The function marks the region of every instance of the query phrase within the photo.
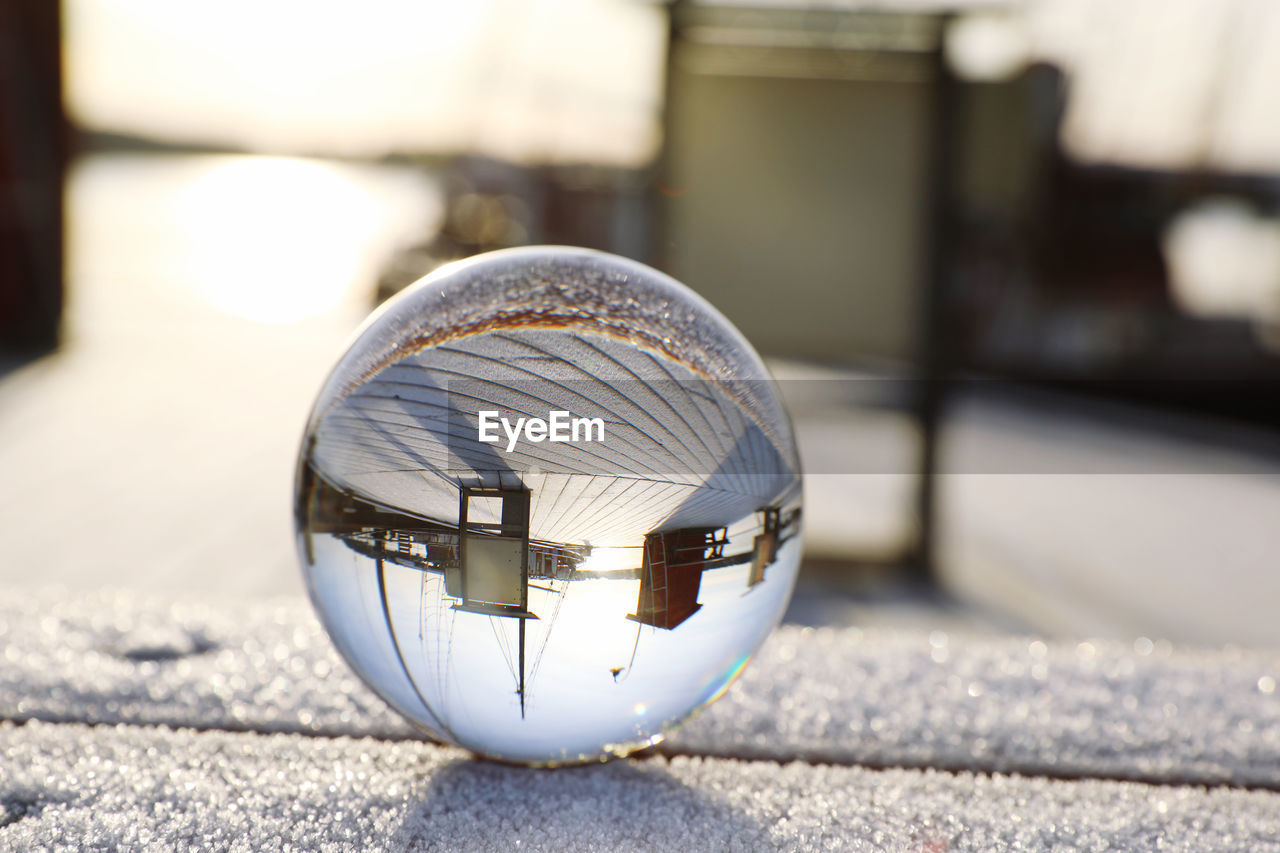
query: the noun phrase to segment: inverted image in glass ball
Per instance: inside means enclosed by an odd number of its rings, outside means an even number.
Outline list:
[[[538,764],[572,763],[620,756],[650,743],[724,692],[781,617],[795,580],[801,550],[799,464],[788,419],[764,366],[744,338],[713,307],[667,276],[634,262],[588,250],[540,246],[492,253],[441,268],[394,299],[368,321],[326,382],[310,417],[299,459],[296,504],[299,548],[308,589],[330,636],[349,664],[384,700],[433,736],[500,760]]]

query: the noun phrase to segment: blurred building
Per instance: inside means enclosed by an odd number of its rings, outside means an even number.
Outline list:
[[[297,424],[332,350],[371,306],[442,262],[506,245],[559,242],[605,249],[656,264],[705,295],[764,353],[792,375],[874,377],[799,426],[808,470],[846,474],[809,479],[833,490],[811,499],[810,554],[888,562],[917,533],[911,490],[921,432],[910,408],[921,384],[937,392],[954,376],[998,377],[1071,389],[1280,424],[1276,346],[1280,327],[1280,114],[1271,107],[1280,73],[1280,6],[1263,0],[1042,0],[1014,3],[743,0],[667,4],[602,0],[423,2],[378,0],[352,10],[287,0],[232,0],[200,11],[159,0],[68,0],[62,5],[61,63],[51,9],[22,1],[0,10],[0,337],[29,351],[53,342],[61,300],[61,237],[67,235],[67,356],[11,373],[2,427],[19,491],[5,545],[15,567],[40,559],[48,506],[101,520],[104,542],[166,535],[156,553],[176,552],[216,505],[227,530],[256,529],[270,542],[284,498],[246,499],[242,472],[286,486]],[[1149,597],[1178,560],[1193,581],[1237,551],[1235,585],[1250,599],[1269,563],[1268,489],[1260,454],[1209,467],[1223,482],[1189,478],[1171,510],[1168,477],[1131,492],[1103,477],[1064,491],[1061,480],[1028,476],[1041,501],[1002,480],[990,492],[956,492],[949,509],[989,515],[967,525],[979,569],[1007,561],[1006,586],[1053,553],[1074,581],[1090,565],[1101,590],[1141,562],[1159,566],[1159,582],[1132,582],[1129,599]],[[1043,406],[1034,395],[1032,420],[968,423],[987,456],[962,472],[1124,473],[1167,424],[1143,411],[1125,444],[1108,422],[1090,435],[1084,463],[1061,449],[1092,408]],[[1132,467],[1164,474],[1189,469],[1194,449],[1180,445]],[[1215,451],[1249,444],[1208,418],[1191,444]],[[127,507],[160,503],[188,513],[159,527]],[[63,103],[77,156],[61,170]],[[115,443],[86,438],[80,412]],[[874,548],[846,548],[866,527]],[[1181,601],[1204,611],[1198,586]],[[962,404],[945,421],[966,430]],[[138,569],[123,544],[115,563]],[[192,449],[230,441],[217,456]],[[66,480],[45,471],[56,457]]]

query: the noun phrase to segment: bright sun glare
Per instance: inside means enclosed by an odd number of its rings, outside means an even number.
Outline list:
[[[191,244],[183,254],[190,266],[185,273],[205,301],[226,312],[262,323],[288,323],[334,311],[356,285],[368,281],[375,272],[368,248],[378,229],[380,215],[370,196],[330,166],[305,160],[275,157],[230,157],[217,159],[184,192],[176,210]]]

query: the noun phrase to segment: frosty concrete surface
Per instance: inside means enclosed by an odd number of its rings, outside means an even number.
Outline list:
[[[1049,643],[1025,638],[783,626],[727,696],[664,743],[663,752],[763,759],[909,766],[1280,788],[1280,654],[1236,649],[1198,650],[1148,642]],[[409,726],[372,695],[339,660],[305,601],[293,599],[248,606],[170,601],[124,592],[67,596],[52,589],[38,595],[9,591],[0,603],[0,718],[395,738],[415,737]]]
[[[1069,782],[1011,776],[831,766],[675,756],[545,772],[471,761],[460,751],[424,743],[235,733],[204,733],[124,726],[101,728],[32,722],[24,726],[1,725],[0,845],[17,849],[416,850],[752,850],[764,848],[866,850],[1030,850],[1055,849],[1274,850],[1280,831],[1280,793],[1231,789],[1175,788],[1106,781]]]

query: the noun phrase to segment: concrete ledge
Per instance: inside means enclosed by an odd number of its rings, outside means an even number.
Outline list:
[[[1280,788],[1280,659],[1273,653],[1235,649],[1199,650],[1146,641],[1061,643],[1021,638],[785,627],[776,632],[728,695],[670,738],[662,752],[756,759],[1011,772],[1060,777],[1086,776],[1159,782]],[[0,599],[0,719],[160,726],[409,740],[417,734],[367,690],[340,660],[304,600],[292,599],[249,605],[168,600],[120,591],[69,596],[54,589],[33,594],[9,589]]]
[[[423,850],[609,850],[908,849],[912,850],[1185,849],[1273,850],[1280,833],[1280,793],[1231,789],[1175,788],[1096,780],[1070,782],[1012,776],[759,762],[680,756],[544,771],[470,761],[461,751],[420,742],[74,725],[0,723],[0,846],[12,849]]]

